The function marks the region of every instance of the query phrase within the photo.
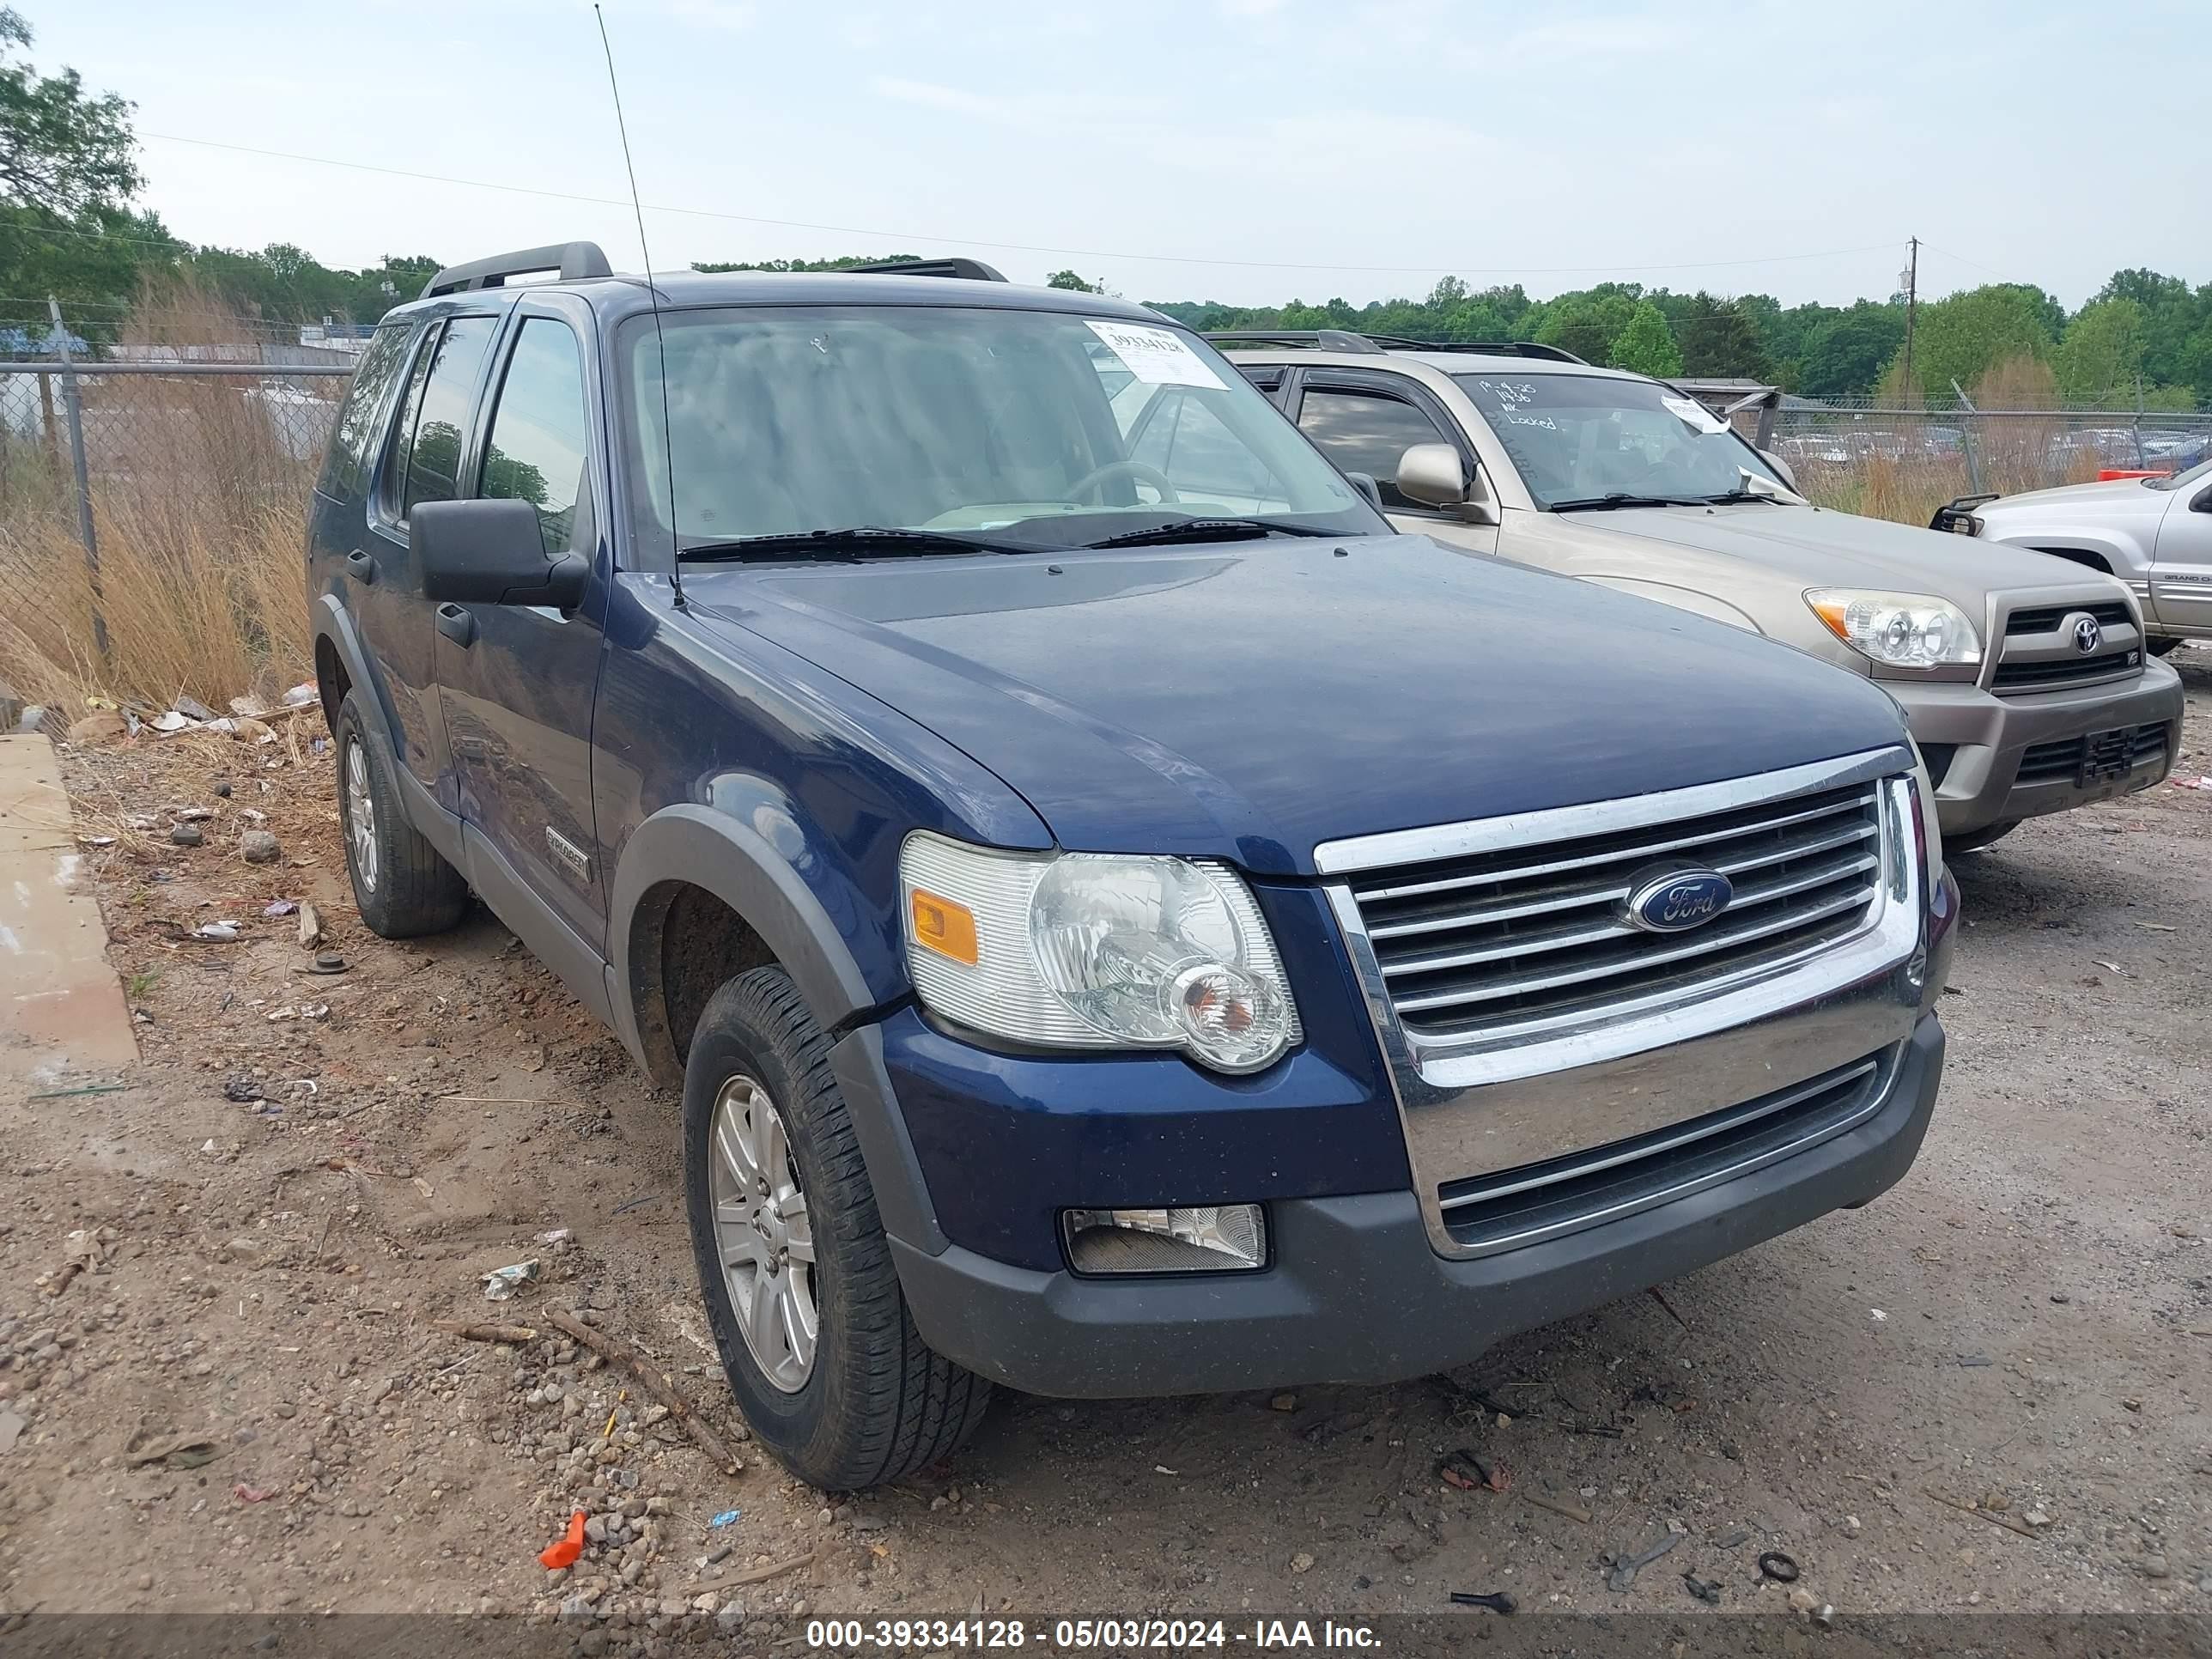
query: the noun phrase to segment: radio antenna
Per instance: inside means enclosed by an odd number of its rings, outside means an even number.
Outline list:
[[[680,608],[684,603],[680,571],[672,427],[668,394],[665,347],[655,281],[611,49],[601,8],[594,0],[593,9],[602,43],[645,267],[645,278],[654,330],[663,416],[663,434],[667,468],[672,551],[671,576],[674,601]]]

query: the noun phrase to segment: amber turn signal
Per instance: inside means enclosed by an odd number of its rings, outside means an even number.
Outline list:
[[[910,893],[910,915],[913,939],[916,943],[937,953],[969,966],[976,966],[980,955],[974,914],[965,906],[917,887]]]

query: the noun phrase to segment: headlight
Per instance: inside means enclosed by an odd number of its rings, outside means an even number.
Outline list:
[[[1909,669],[1980,663],[1980,642],[1972,623],[1955,605],[1935,596],[1876,591],[1818,589],[1807,592],[1806,601],[1826,626],[1839,639],[1875,663]]]
[[[1270,936],[1244,882],[1226,866],[1206,861],[1115,855],[1004,854],[918,832],[908,837],[901,854],[908,964],[919,996],[936,1013],[975,1030],[1044,1048],[1176,1048],[1217,1071],[1249,1073],[1269,1065],[1300,1036],[1297,1016]]]

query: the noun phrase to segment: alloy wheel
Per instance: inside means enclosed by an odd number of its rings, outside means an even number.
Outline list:
[[[355,874],[366,891],[375,891],[379,875],[374,804],[370,787],[364,746],[357,740],[348,744],[346,769],[347,819]]]
[[[708,1154],[716,1254],[739,1330],[757,1367],[781,1392],[794,1393],[804,1386],[813,1368],[819,1330],[816,1255],[807,1202],[783,1121],[765,1086],[742,1073],[726,1080],[715,1098]]]

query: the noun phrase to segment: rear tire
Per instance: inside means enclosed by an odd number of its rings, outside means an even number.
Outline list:
[[[466,912],[469,895],[465,880],[406,818],[394,780],[377,744],[369,739],[356,691],[349,691],[340,707],[336,734],[339,811],[348,866],[357,907],[370,930],[384,939],[406,939],[444,931],[454,927]]]
[[[2022,821],[2016,820],[1986,826],[1976,830],[1955,835],[1945,834],[1942,838],[1943,850],[1947,857],[1954,854],[1969,854],[1983,850],[2017,829]]]
[[[690,1228],[708,1319],[733,1395],[758,1440],[799,1479],[829,1491],[854,1491],[896,1480],[957,1450],[979,1426],[990,1399],[990,1383],[929,1350],[907,1310],[858,1141],[829,1060],[830,1044],[782,968],[763,966],[727,981],[708,1000],[692,1039],[685,1077],[684,1153]]]

